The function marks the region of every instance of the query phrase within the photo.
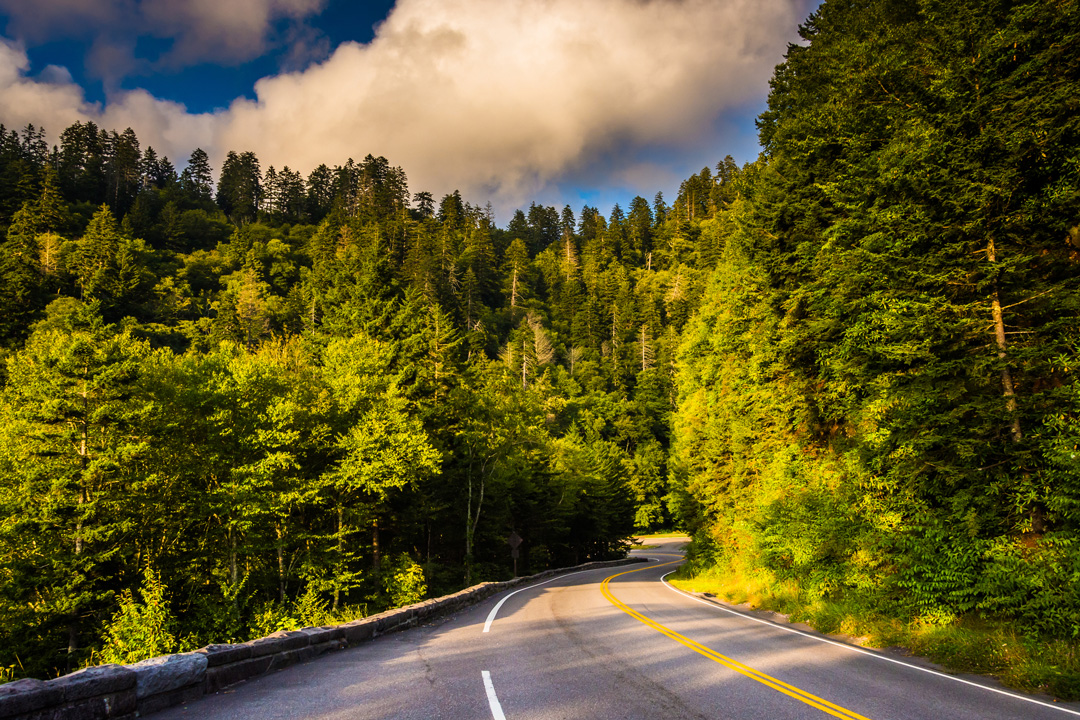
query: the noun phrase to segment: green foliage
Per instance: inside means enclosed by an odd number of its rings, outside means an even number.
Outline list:
[[[21,663],[17,662],[13,664],[5,667],[0,667],[0,685],[15,680],[23,669]]]
[[[309,583],[295,603],[295,615],[299,622],[300,627],[316,627],[332,623],[336,619],[329,611],[328,604],[314,583]]]
[[[518,573],[621,554],[633,532],[675,526],[695,531],[692,564],[773,579],[798,603],[849,603],[940,628],[971,615],[1013,619],[1031,636],[1073,637],[1080,627],[1076,557],[1080,397],[1075,380],[1080,184],[1075,0],[1002,4],[825,0],[777,70],[760,124],[764,156],[741,169],[729,158],[686,179],[672,203],[633,198],[626,212],[530,206],[504,228],[458,193],[410,195],[403,170],[376,156],[315,169],[306,180],[288,168],[262,170],[254,153],[229,153],[211,198],[211,167],[200,150],[180,177],[134,137],[79,123],[64,131],[54,162],[37,152],[39,130],[0,136],[2,215],[8,229],[0,254],[0,337],[7,359],[0,409],[0,665],[40,676],[79,666],[105,641],[100,629],[150,606],[122,594],[145,566],[156,569],[185,642],[240,640],[273,629],[326,622],[513,573],[507,536],[522,536]]]
[[[176,636],[175,619],[170,612],[165,587],[155,570],[147,568],[144,573],[143,583],[138,592],[140,600],[136,600],[130,590],[123,590],[119,599],[119,607],[104,630],[102,649],[93,659],[101,663],[128,664],[177,651],[178,643]]]
[[[382,571],[384,588],[390,600],[391,607],[400,607],[410,605],[422,601],[427,593],[427,585],[423,568],[412,559],[408,554],[403,553],[391,562],[385,558]]]
[[[281,606],[272,600],[259,606],[254,612],[251,620],[249,634],[253,637],[264,637],[270,634],[281,631],[292,631],[304,627],[301,623],[289,609]]]
[[[700,306],[684,329],[679,354],[669,503],[701,542],[697,566],[761,573],[797,588],[798,603],[843,602],[942,628],[965,616],[1011,619],[1030,637],[1074,637],[1080,630],[1080,598],[1075,596],[1076,384],[1070,369],[1079,320],[1072,230],[1080,213],[1080,181],[1073,163],[1080,132],[1075,116],[1063,116],[1056,93],[1080,87],[1077,61],[1060,53],[1076,37],[1077,3],[964,4],[874,2],[824,2],[802,29],[806,44],[793,46],[774,76],[768,109],[760,118],[763,158],[744,169],[723,168],[717,211],[699,228],[699,257],[715,262]],[[703,182],[689,179],[673,212],[692,216]]]

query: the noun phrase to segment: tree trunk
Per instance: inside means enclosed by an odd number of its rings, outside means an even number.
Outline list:
[[[332,610],[336,612],[339,606],[340,594],[340,581],[344,568],[343,516],[343,506],[339,503],[337,509],[337,578],[335,578],[334,595],[333,599]]]
[[[378,522],[378,518],[374,518],[372,525],[373,564],[373,568],[377,571],[380,566],[381,555],[380,550],[380,534]]]
[[[1014,442],[1020,442],[1022,438],[1022,431],[1019,417],[1017,411],[1017,402],[1010,371],[1007,364],[1007,351],[1005,331],[998,281],[995,276],[993,285],[992,304],[992,312],[999,358],[1002,362],[1001,374],[1003,387],[1003,393],[1006,400],[1006,408],[1011,420],[1011,432]],[[987,254],[990,263],[996,263],[996,250],[993,239],[988,242]]]
[[[469,447],[469,460],[467,470],[467,505],[466,522],[465,545],[465,584],[467,588],[471,583],[472,545],[472,469],[473,449],[471,445]]]
[[[237,557],[236,540],[234,531],[230,528],[229,532],[230,544],[230,569],[232,586],[235,586],[238,582],[238,574]]]
[[[84,381],[82,393],[83,416],[81,424],[80,440],[78,452],[80,469],[78,483],[76,522],[74,545],[74,554],[76,558],[82,555],[84,549],[83,544],[83,521],[82,510],[88,499],[86,472],[88,465],[88,438],[89,434],[88,421],[88,392]],[[79,646],[78,610],[76,607],[68,617],[68,627],[67,670],[73,670],[73,661]]]
[[[276,549],[279,580],[279,590],[280,602],[284,605],[286,600],[285,581],[284,548],[284,532],[279,522],[276,528],[277,538]]]
[[[527,339],[523,339],[522,371],[522,384],[523,390],[527,389],[527,368],[528,362],[527,343]]]

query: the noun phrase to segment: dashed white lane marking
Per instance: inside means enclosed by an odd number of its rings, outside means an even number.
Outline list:
[[[774,628],[792,633],[881,660],[984,690],[1076,716],[1080,716],[1080,712],[1032,698],[969,681],[965,679],[908,663],[854,646],[834,641],[765,620],[747,615],[736,610],[703,600],[676,588],[665,579],[676,571],[672,571],[661,576],[661,582],[669,589],[689,599],[742,618],[770,626]]]
[[[506,720],[506,719],[495,691],[489,670],[483,670],[482,675],[492,715],[494,720]]]

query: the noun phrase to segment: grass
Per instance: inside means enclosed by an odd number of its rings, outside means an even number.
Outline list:
[[[18,672],[23,670],[21,662],[16,654],[16,664],[6,667],[0,666],[0,685],[15,681]]]
[[[870,647],[899,646],[916,655],[925,657],[951,671],[992,675],[1008,687],[1025,692],[1044,692],[1062,700],[1080,700],[1080,643],[1074,640],[1032,637],[1019,632],[1010,623],[977,617],[961,617],[907,620],[881,615],[853,600],[808,598],[795,583],[774,581],[767,572],[746,573],[735,570],[728,572],[711,569],[690,577],[671,576],[671,583],[682,590],[710,593],[729,602],[786,614],[792,622],[806,623],[821,633],[845,635],[850,642]]]

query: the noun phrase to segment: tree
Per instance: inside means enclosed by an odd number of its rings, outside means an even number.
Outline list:
[[[139,142],[135,133],[131,128],[127,128],[121,135],[114,131],[109,138],[107,150],[108,160],[106,167],[106,176],[109,190],[108,200],[117,213],[125,213],[134,201],[140,186],[142,155]]]
[[[0,333],[5,345],[21,341],[29,331],[29,327],[42,308],[44,287],[41,268],[40,255],[41,250],[36,231],[39,224],[28,202],[16,213],[8,230],[6,240],[0,248],[0,305],[3,309],[3,318],[0,322]]]
[[[258,160],[254,153],[249,151],[238,154],[234,151],[229,151],[223,164],[217,188],[216,201],[221,210],[237,224],[243,224],[254,220],[263,200],[262,178]]]
[[[380,517],[384,515],[392,493],[406,488],[438,470],[440,455],[430,444],[422,425],[408,412],[408,403],[394,384],[385,384],[385,376],[366,373],[387,363],[386,351],[361,334],[348,339],[336,341],[327,348],[324,365],[326,381],[333,393],[339,416],[334,448],[337,460],[323,474],[324,487],[336,515],[335,545],[337,558],[334,568],[334,608],[338,607],[341,597],[355,585],[360,576],[353,539],[363,526],[370,529],[372,540],[372,565],[378,569],[380,562]]]
[[[79,242],[75,262],[75,276],[81,291],[81,299],[87,302],[97,301],[105,319],[117,320],[134,312],[144,284],[143,269],[138,254],[138,250],[132,240],[124,235],[107,205],[103,205],[93,216],[84,236]]]
[[[28,659],[46,666],[58,660],[72,670],[86,655],[80,639],[111,599],[110,575],[130,560],[126,536],[130,515],[127,503],[133,483],[138,485],[138,466],[147,449],[140,430],[149,405],[139,389],[140,367],[149,353],[147,344],[104,324],[88,310],[79,308],[67,323],[69,329],[45,328],[32,333],[25,348],[8,360],[8,382],[0,398],[4,439],[3,471],[8,480],[2,495],[5,516],[12,520],[0,526],[0,556],[6,571],[0,574],[7,611],[20,618],[18,633],[37,633],[52,639],[51,647],[66,647],[66,660],[52,655]],[[24,543],[31,534],[36,542]]]
[[[100,661],[106,663],[127,664],[175,652],[179,646],[175,635],[175,620],[169,611],[165,587],[157,573],[148,567],[144,574],[144,584],[139,590],[140,599],[136,600],[130,590],[122,591],[118,608],[106,630]]]
[[[679,236],[697,244],[702,263],[718,259],[711,286],[681,349],[677,469],[687,496],[701,499],[687,521],[712,525],[711,536],[726,540],[718,555],[756,564],[805,584],[807,593],[862,592],[905,613],[936,616],[979,611],[1026,617],[1032,624],[1069,633],[1080,625],[1080,598],[1063,600],[1054,619],[1035,610],[1040,583],[1054,585],[1055,540],[1073,533],[1073,519],[1048,511],[1076,491],[1047,461],[1054,454],[1041,441],[1052,419],[1076,413],[1061,366],[1077,330],[1075,259],[1064,241],[1080,210],[1068,158],[1080,135],[1076,117],[1065,117],[1055,99],[1080,76],[1076,59],[1060,54],[1075,35],[1076,4],[1003,3],[951,5],[881,1],[860,4],[824,2],[801,30],[808,44],[792,46],[773,79],[768,109],[760,118],[763,159],[737,172],[727,164],[686,181],[669,216]],[[1028,570],[1020,570],[1010,549],[1027,542]],[[1005,576],[1015,591],[998,592]]]
[[[333,175],[330,169],[324,164],[319,164],[309,175],[307,179],[307,200],[308,212],[315,221],[322,220],[331,209],[333,201]]]
[[[196,148],[189,158],[187,166],[181,174],[180,181],[181,189],[190,196],[197,201],[210,201],[213,197],[212,171],[207,154],[200,148]]]
[[[507,250],[503,269],[506,279],[506,296],[509,301],[512,316],[515,309],[520,307],[527,295],[531,265],[527,248],[524,242],[519,238],[515,238]]]

